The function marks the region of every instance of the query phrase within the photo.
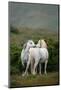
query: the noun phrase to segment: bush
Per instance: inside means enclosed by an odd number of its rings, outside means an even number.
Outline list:
[[[11,75],[13,73],[18,73],[23,69],[19,67],[22,67],[21,63],[21,59],[19,63],[19,61],[21,52],[21,48],[20,48],[16,45],[15,44],[11,44],[10,51],[10,71]]]
[[[22,47],[21,49],[21,45],[19,48],[16,44],[11,44],[10,47],[10,73],[13,74],[20,73],[24,70],[23,69],[20,58]],[[47,40],[48,44],[49,57],[48,64],[47,71],[58,71],[58,67],[60,66],[58,66],[59,60],[58,59],[59,55],[58,51],[59,53],[58,41],[56,41],[52,39],[49,39]],[[19,61],[20,61],[20,62],[19,63]]]
[[[59,51],[58,42],[56,41],[51,40],[51,42],[49,39],[49,46],[48,44],[49,48],[48,46],[49,56],[48,67],[48,71],[58,71],[58,66],[59,68],[58,63],[59,65],[59,59],[58,61],[59,57]]]

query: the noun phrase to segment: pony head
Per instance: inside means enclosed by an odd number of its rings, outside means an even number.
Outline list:
[[[35,45],[35,44],[32,40],[28,40],[27,45],[28,48],[34,47]]]
[[[42,40],[39,40],[37,45],[42,48],[47,48],[47,45],[45,40],[44,39],[40,39]]]
[[[24,49],[28,49],[35,46],[35,44],[32,40],[28,40],[24,45],[23,47]]]

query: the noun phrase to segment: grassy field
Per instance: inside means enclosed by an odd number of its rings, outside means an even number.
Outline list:
[[[39,29],[34,30],[27,28],[20,28],[18,34],[16,30],[16,32],[11,31],[10,34],[10,87],[17,87],[30,86],[34,86],[38,85],[36,86],[51,85],[55,85],[59,84],[59,80],[58,75],[59,77],[58,72],[58,65],[59,67],[58,63],[59,59],[58,61],[58,55],[59,57],[58,52],[58,33],[53,31],[45,30],[40,29],[38,30]],[[31,75],[23,77],[18,73],[21,73],[22,69],[21,68],[22,66],[20,62],[18,65],[19,58],[21,53],[22,47],[23,49],[23,45],[27,40],[31,40],[30,39],[34,41],[36,43],[37,43],[39,39],[46,39],[47,41],[49,53],[49,60],[47,70],[48,68],[47,72],[48,71],[47,75],[42,74],[41,76],[38,74],[34,76]],[[54,72],[51,72],[52,71]]]
[[[19,33],[18,34],[12,33],[10,33],[10,42],[11,44],[15,44],[19,47],[21,47],[21,43],[23,45],[26,41],[31,39],[32,40],[37,43],[39,39],[46,39],[47,40],[51,38],[52,39],[55,41],[58,39],[58,33],[53,31],[45,30],[40,29],[42,30],[39,29],[34,29],[36,30],[24,28],[20,28],[19,31]]]
[[[59,83],[59,79],[58,81],[59,77],[57,76],[59,76],[58,72],[49,72],[51,73],[47,73],[47,75],[41,74],[43,75],[37,75],[33,76],[31,75],[22,77],[21,75],[16,75],[18,74],[14,75],[11,75],[10,78],[10,87],[17,87],[30,86],[38,86],[51,85],[58,85]]]

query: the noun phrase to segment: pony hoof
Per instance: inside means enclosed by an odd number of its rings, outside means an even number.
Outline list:
[[[36,73],[31,73],[34,75],[36,75]]]
[[[42,75],[40,72],[39,75]]]
[[[46,75],[47,77],[47,73],[43,73]]]
[[[23,73],[22,75],[24,78],[25,74],[25,73]]]
[[[30,74],[26,73],[23,73],[22,75],[23,77],[27,75],[28,76]]]

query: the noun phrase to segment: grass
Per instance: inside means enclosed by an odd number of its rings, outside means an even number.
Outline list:
[[[36,76],[31,75],[22,77],[21,75],[16,75],[18,74],[14,75],[11,75],[10,78],[10,87],[15,87],[13,88],[17,87],[30,86],[38,86],[51,85],[58,85],[59,83],[58,72],[49,72],[51,73],[47,73],[47,75],[41,74],[43,75],[34,75]]]
[[[29,30],[25,28],[20,29],[22,28],[20,28],[19,33],[15,34],[15,33],[10,32],[10,46],[13,45],[14,46],[15,44],[18,48],[22,49],[23,45],[27,40],[32,39],[36,44],[38,40],[43,38],[47,40],[48,42],[51,41],[52,43],[56,41],[58,41],[58,34],[59,33],[50,31],[42,30],[33,30],[31,29]],[[31,86],[37,86],[35,85],[39,86],[50,85],[55,85],[59,84],[58,72],[49,72],[47,75],[47,76],[43,74],[41,76],[39,75],[32,76],[32,75],[27,76],[23,77],[22,77],[20,73],[20,75],[18,74],[14,74],[10,75],[10,87],[16,87]],[[52,38],[53,42],[51,40]]]
[[[48,30],[47,31],[45,30],[41,30],[35,29],[37,30],[23,28],[21,30],[21,27],[18,34],[16,34],[11,32],[10,35],[10,43],[18,45],[18,47],[20,47],[22,42],[23,42],[23,45],[27,40],[31,39],[35,42],[36,41],[37,43],[38,40],[43,38],[47,40],[50,38],[52,38],[54,41],[58,39],[58,34],[59,33]]]

